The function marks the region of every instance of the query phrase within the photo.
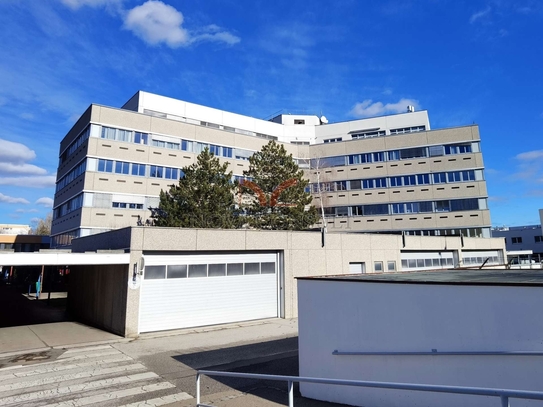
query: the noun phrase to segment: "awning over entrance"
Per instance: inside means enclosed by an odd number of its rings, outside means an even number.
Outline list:
[[[130,253],[79,253],[59,252],[55,253],[33,252],[18,252],[14,253],[0,253],[0,265],[5,266],[35,266],[62,265],[66,266],[83,265],[102,265],[125,264],[129,264]]]

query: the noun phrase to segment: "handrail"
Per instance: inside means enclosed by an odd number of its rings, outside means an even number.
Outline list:
[[[196,407],[214,407],[200,403],[200,375],[244,378],[250,378],[264,380],[288,381],[289,407],[294,407],[293,386],[294,382],[338,385],[377,388],[448,393],[474,395],[500,397],[502,407],[509,407],[509,398],[515,398],[539,400],[543,400],[543,392],[505,389],[473,387],[451,386],[419,384],[386,382],[334,379],[307,377],[260,374],[217,371],[198,370],[196,376]]]
[[[543,351],[438,351],[434,348],[430,352],[426,351],[358,351],[344,351],[334,350],[331,355],[344,356],[371,356],[376,355],[389,356],[420,356],[429,355],[434,356],[451,355],[460,356],[458,355],[481,356],[543,356]]]

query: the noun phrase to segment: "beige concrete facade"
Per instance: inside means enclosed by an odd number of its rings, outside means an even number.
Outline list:
[[[322,204],[331,211],[326,220],[328,228],[340,231],[401,233],[435,235],[456,235],[489,237],[490,215],[486,202],[488,195],[484,178],[484,164],[479,145],[479,128],[475,125],[446,129],[430,130],[427,112],[418,112],[315,126],[319,119],[312,116],[305,116],[311,125],[282,124],[255,119],[139,91],[122,109],[91,105],[61,142],[52,228],[53,246],[69,245],[72,238],[129,226],[135,226],[140,218],[144,221],[150,217],[149,207],[157,207],[160,190],[167,190],[177,179],[150,176],[151,165],[178,170],[195,162],[199,143],[217,146],[223,151],[230,149],[230,156],[218,155],[222,162],[228,162],[235,176],[241,176],[248,167],[247,157],[264,146],[271,139],[277,139],[302,165],[310,182],[316,183],[318,170],[320,182],[328,184],[344,183],[345,187],[331,187],[322,193]],[[478,200],[477,204],[463,210],[429,211],[394,213],[392,204],[428,202],[436,208],[439,201],[470,200]],[[425,175],[429,181],[407,186],[392,186],[393,177]],[[381,152],[383,160],[349,165],[349,156]],[[354,139],[354,131],[380,125],[385,136]],[[426,157],[388,159],[390,154],[417,148],[425,149]],[[463,171],[471,172],[470,178],[436,183],[432,179],[439,172],[450,178]],[[366,205],[389,204],[389,213],[378,215],[366,214]],[[366,188],[353,186],[370,179],[385,179],[386,187]],[[341,156],[344,164],[318,168],[318,161]],[[395,127],[417,126],[426,130],[394,135]],[[466,146],[470,150],[448,155],[445,148],[458,145]],[[116,129],[124,138],[103,138],[105,129]],[[145,166],[145,176],[135,176],[132,172],[135,166]],[[99,163],[106,161],[112,163],[109,171],[99,170]],[[142,133],[148,138],[145,143],[135,142],[136,135]],[[307,140],[312,133],[311,145],[299,145],[297,140]],[[325,143],[326,137],[338,137],[342,142]],[[128,173],[115,170],[118,163],[126,165]],[[320,194],[315,194],[314,205],[321,206]],[[443,150],[439,155],[430,155],[430,148]],[[183,142],[193,143],[183,151]],[[311,168],[307,167],[307,160],[312,160]]]
[[[328,233],[323,248],[320,232],[193,229],[142,227],[132,227],[73,240],[72,251],[77,252],[104,250],[122,250],[131,252],[129,266],[91,267],[74,267],[74,276],[77,281],[77,299],[69,303],[74,307],[72,311],[94,325],[125,336],[136,336],[138,332],[140,290],[128,288],[128,281],[132,276],[133,268],[145,254],[191,254],[265,252],[273,251],[281,254],[284,263],[280,265],[284,276],[283,316],[287,318],[297,317],[297,294],[296,277],[349,274],[350,263],[365,263],[367,272],[374,272],[374,264],[393,262],[397,265],[397,271],[401,271],[402,253],[450,252],[461,259],[463,250],[494,251],[505,253],[504,239],[489,239],[453,237],[407,236],[376,234]]]

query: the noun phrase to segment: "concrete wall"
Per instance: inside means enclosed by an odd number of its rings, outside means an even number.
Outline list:
[[[126,265],[90,265],[88,266],[73,266],[70,270],[67,309],[70,314],[78,320],[122,336],[129,336],[126,327],[128,270]]]
[[[299,294],[299,338],[300,376],[392,382],[461,386],[504,388],[543,391],[543,356],[334,356],[333,351],[401,352],[462,351],[543,351],[543,323],[539,311],[543,306],[543,287],[406,284],[371,282],[352,282],[321,280],[299,280],[298,284]],[[312,398],[366,407],[408,406],[497,406],[500,402],[498,398],[387,390],[303,384],[301,388],[302,395]],[[527,402],[515,398],[511,405],[526,406]]]
[[[330,233],[326,235],[325,246],[321,245],[321,232],[196,229],[145,227],[133,227],[73,240],[73,250],[79,252],[107,249],[114,250],[130,248],[130,269],[147,253],[169,253],[244,251],[275,251],[283,253],[285,281],[284,294],[284,317],[289,318],[298,316],[297,277],[348,274],[350,262],[365,263],[367,272],[373,272],[374,262],[382,262],[386,269],[387,261],[394,261],[400,271],[402,250],[415,250],[419,251],[441,249],[462,251],[462,239],[455,237],[435,237],[405,236],[405,249],[400,235]],[[138,334],[139,289],[129,289],[127,283],[131,273],[127,270],[125,275],[126,317],[126,336],[134,336]],[[475,239],[464,238],[464,247],[472,248],[504,250],[503,239]]]

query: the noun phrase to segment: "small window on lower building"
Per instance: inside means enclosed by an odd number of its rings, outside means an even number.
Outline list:
[[[382,272],[383,270],[383,262],[379,261],[375,261],[377,262],[374,262],[374,271],[377,272]]]
[[[394,261],[388,261],[387,264],[387,271],[396,271],[396,262]]]
[[[522,243],[522,237],[512,237],[512,243],[514,244],[518,244]]]
[[[243,263],[230,263],[232,264],[227,264],[227,274],[228,276],[239,275],[243,275]]]
[[[168,265],[167,272],[167,277],[168,279],[175,278],[186,278],[187,276],[187,265]]]
[[[534,239],[535,239],[535,243],[542,243],[543,241],[543,236],[535,236]]]
[[[245,274],[247,275],[256,274],[260,274],[260,263],[245,263]]]
[[[261,274],[275,274],[275,263],[273,262],[263,262],[265,263],[261,263]]]
[[[208,267],[208,275],[209,277],[220,276],[226,276],[226,264],[209,264]]]
[[[145,268],[144,275],[144,279],[165,279],[166,277],[166,266],[164,265],[159,265],[157,266],[146,266]]]
[[[203,277],[207,277],[207,264],[202,264],[204,265],[189,265],[188,272],[188,277],[190,278]]]

